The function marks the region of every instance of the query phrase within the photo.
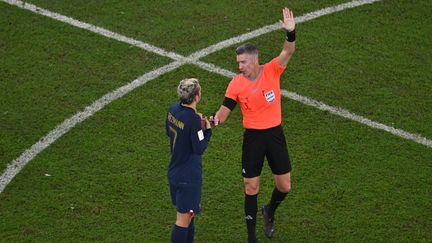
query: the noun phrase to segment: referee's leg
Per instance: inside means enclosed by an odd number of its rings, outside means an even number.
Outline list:
[[[288,172],[288,173],[280,175],[273,175],[274,177],[276,186],[278,190],[279,191],[283,193],[289,193],[291,190],[291,172]]]
[[[259,176],[254,177],[250,178],[243,177],[245,188],[244,208],[246,224],[248,233],[248,243],[253,243],[257,242],[256,231],[256,217],[258,209],[258,198],[260,178]]]
[[[274,177],[276,186],[273,190],[269,204],[267,206],[268,214],[270,218],[274,218],[274,215],[277,208],[285,198],[287,195],[291,190],[291,172],[289,172],[284,174],[278,175],[273,175]]]
[[[274,174],[275,183],[276,185],[272,193],[271,198],[268,204],[262,207],[262,212],[264,221],[264,225],[263,227],[265,235],[269,238],[273,238],[274,228],[274,218],[275,212],[277,208],[285,198],[291,189],[290,172],[284,174],[278,175]]]

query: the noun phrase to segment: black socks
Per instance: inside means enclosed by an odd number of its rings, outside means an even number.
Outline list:
[[[256,240],[256,218],[258,206],[257,195],[249,195],[245,194],[245,201],[244,205],[245,217],[248,233],[248,236],[249,242],[255,242]]]
[[[288,193],[285,193],[281,192],[275,187],[272,193],[272,196],[270,201],[268,205],[268,213],[271,218],[273,218],[276,210],[277,208],[280,204],[285,198]]]

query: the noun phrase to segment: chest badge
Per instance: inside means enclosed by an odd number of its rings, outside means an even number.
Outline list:
[[[275,99],[275,95],[273,90],[271,90],[269,91],[264,94],[267,101],[267,102],[272,103]]]

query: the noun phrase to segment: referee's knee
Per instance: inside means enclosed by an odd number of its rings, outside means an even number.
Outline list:
[[[277,186],[278,191],[282,192],[283,193],[289,193],[291,190],[291,184],[290,182],[287,182],[279,184]]]
[[[245,193],[248,195],[254,195],[258,194],[259,190],[259,184],[251,183],[245,183]]]

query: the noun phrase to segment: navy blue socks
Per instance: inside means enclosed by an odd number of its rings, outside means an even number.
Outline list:
[[[171,242],[174,243],[187,243],[188,233],[188,228],[181,227],[174,224],[172,231],[171,238]]]
[[[194,223],[194,219],[193,217],[189,225],[188,229],[187,242],[189,243],[193,243],[194,241],[194,236],[195,230]]]
[[[194,218],[192,218],[188,228],[185,228],[174,224],[172,229],[171,240],[172,243],[193,243],[194,241],[194,235],[195,231],[194,222]]]

